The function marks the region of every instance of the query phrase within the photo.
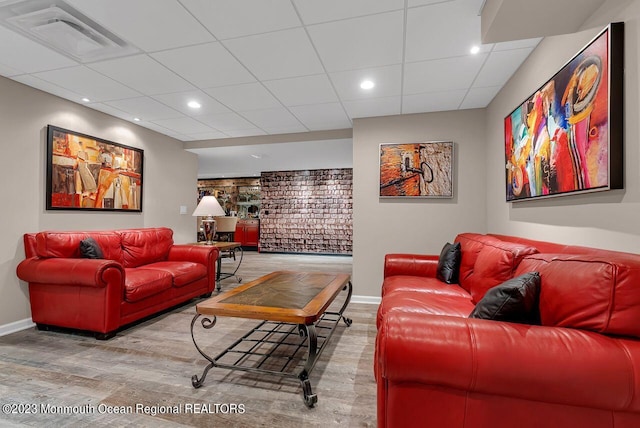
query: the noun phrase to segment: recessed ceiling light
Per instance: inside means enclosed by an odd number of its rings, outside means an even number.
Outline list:
[[[361,88],[366,90],[371,89],[375,86],[374,82],[370,80],[365,80],[361,82],[360,86]]]
[[[199,102],[195,101],[191,101],[187,104],[190,108],[197,109],[201,108],[201,104]]]
[[[471,55],[472,54],[476,54],[479,53],[480,49],[480,47],[476,45],[477,46],[473,46],[470,50]]]
[[[139,120],[140,122],[140,119],[136,117],[135,116],[133,120],[138,122]]]
[[[85,97],[81,99],[83,100],[81,101],[86,102],[90,102],[90,99],[89,99]]]

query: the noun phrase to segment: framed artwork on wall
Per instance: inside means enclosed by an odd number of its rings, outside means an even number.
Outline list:
[[[623,53],[624,31],[623,23],[613,23],[603,30],[552,77],[504,119],[505,141],[506,201],[511,202],[528,199],[623,188]]]
[[[387,143],[380,144],[380,171],[379,194],[380,198],[395,197],[428,198],[453,198],[453,165],[454,147],[453,142],[424,142],[420,143],[401,144]]]
[[[46,210],[122,211],[133,212],[142,212],[143,171],[143,150],[108,141],[50,125],[47,126],[46,186]]]

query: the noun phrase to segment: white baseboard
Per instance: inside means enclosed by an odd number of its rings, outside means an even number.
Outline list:
[[[21,320],[17,321],[4,325],[0,325],[0,336],[3,336],[33,327],[35,324],[33,323],[31,318]]]
[[[381,302],[381,297],[369,296],[361,296],[353,295],[350,302],[357,303],[374,304],[379,305]]]

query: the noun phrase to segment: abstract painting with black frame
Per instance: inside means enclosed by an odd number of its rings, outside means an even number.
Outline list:
[[[47,125],[47,159],[46,210],[77,210],[142,212],[143,172],[143,150],[127,146],[54,126]]]
[[[623,23],[612,23],[603,30],[549,80],[504,119],[505,139],[506,197],[508,202],[538,198],[623,188],[623,68],[624,30]]]
[[[453,142],[424,142],[420,143],[401,144],[387,143],[380,144],[380,173],[379,194],[380,198],[393,197],[436,198],[453,198]]]

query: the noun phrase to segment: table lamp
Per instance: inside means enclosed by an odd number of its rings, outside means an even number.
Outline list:
[[[213,238],[215,234],[215,221],[214,216],[225,216],[226,213],[214,196],[204,196],[199,203],[191,216],[198,216],[203,217],[202,222],[204,227],[204,231],[206,239],[206,245],[213,245]]]

